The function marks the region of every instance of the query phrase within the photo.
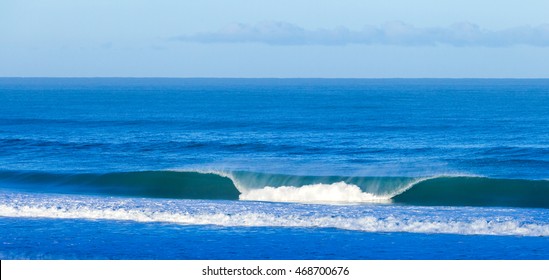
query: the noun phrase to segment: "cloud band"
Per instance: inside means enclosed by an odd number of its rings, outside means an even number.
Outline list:
[[[392,22],[379,26],[366,26],[360,30],[351,30],[345,27],[340,27],[332,29],[324,29],[308,30],[290,23],[269,21],[253,24],[232,24],[218,31],[198,33],[173,37],[177,41],[204,43],[261,43],[271,45],[348,45],[352,44],[373,45],[422,46],[448,45],[459,46],[508,47],[506,46],[525,45],[541,47],[549,47],[549,23],[537,26],[523,26],[500,30],[488,30],[471,23],[457,23],[447,27],[440,27],[420,28],[400,22]]]

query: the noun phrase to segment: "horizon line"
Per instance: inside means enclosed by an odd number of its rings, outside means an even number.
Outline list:
[[[389,79],[445,79],[466,80],[499,79],[549,79],[549,77],[271,77],[267,76],[263,77],[246,77],[214,76],[0,76],[0,79],[281,79],[279,80],[288,79],[327,79],[325,80],[334,79],[353,79],[357,80],[364,79],[378,80]]]

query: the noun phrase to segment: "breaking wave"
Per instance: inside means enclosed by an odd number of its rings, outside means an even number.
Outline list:
[[[89,173],[59,173],[1,171],[0,176],[0,187],[33,192],[84,193],[114,196],[127,196],[160,198],[246,200],[310,203],[393,203],[415,205],[480,206],[500,206],[549,208],[549,180],[506,179],[466,176],[437,176],[424,178],[404,177],[383,177],[305,176],[261,173],[238,171],[226,172],[178,171],[152,171],[118,172],[97,174]]]

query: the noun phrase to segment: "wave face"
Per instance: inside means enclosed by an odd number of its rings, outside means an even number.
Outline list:
[[[0,173],[0,187],[35,192],[80,193],[99,194],[113,196],[129,196],[159,198],[244,200],[311,203],[395,203],[413,205],[438,206],[497,206],[520,207],[549,208],[549,181],[543,180],[500,179],[462,176],[442,176],[427,178],[397,177],[356,177],[334,176],[304,176],[247,172],[149,171],[107,173],[103,174],[65,174],[30,172],[17,172],[5,171]]]
[[[400,203],[419,205],[476,206],[497,206],[528,207],[549,208],[549,181],[543,180],[496,179],[480,177],[439,177],[421,181],[402,193],[393,197],[392,201]]]
[[[83,193],[160,198],[214,199],[238,199],[239,193],[229,178],[217,175],[192,172],[160,171],[142,171],[140,172],[121,172],[101,174],[63,174],[28,172],[0,172],[0,181],[8,183],[3,186],[31,191],[44,192],[77,193]]]

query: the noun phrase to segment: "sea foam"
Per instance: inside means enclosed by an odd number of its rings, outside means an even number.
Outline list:
[[[530,216],[515,217],[505,209],[460,209],[456,215],[442,215],[449,213],[445,208],[421,207],[409,207],[374,205],[342,206],[319,205],[306,207],[298,204],[285,204],[253,202],[249,201],[238,202],[177,200],[142,199],[130,198],[93,198],[81,196],[58,196],[51,198],[47,195],[7,195],[0,200],[0,216],[6,217],[29,218],[111,220],[142,222],[155,222],[185,225],[210,225],[234,227],[285,227],[330,228],[369,232],[395,232],[479,235],[549,236],[549,225],[538,217],[544,213],[533,209]]]
[[[241,200],[271,201],[276,202],[291,202],[314,203],[351,203],[374,202],[390,202],[390,197],[386,196],[377,196],[373,194],[363,192],[358,186],[351,184],[346,184],[344,181],[331,184],[318,184],[306,185],[299,187],[290,186],[272,187],[268,186],[260,189],[252,189],[240,195]]]

